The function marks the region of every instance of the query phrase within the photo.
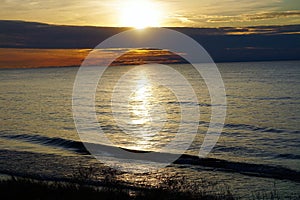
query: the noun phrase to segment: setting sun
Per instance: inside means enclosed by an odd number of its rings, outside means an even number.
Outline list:
[[[148,0],[132,0],[130,1],[126,1],[126,3],[124,2],[121,13],[121,17],[120,21],[122,26],[130,27],[134,27],[135,28],[140,29],[148,27],[157,27],[161,25],[162,15],[159,7],[155,3]]]

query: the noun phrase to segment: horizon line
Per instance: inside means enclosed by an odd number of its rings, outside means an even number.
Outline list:
[[[300,26],[300,23],[296,23],[298,24],[289,24],[281,25],[283,24],[273,25],[263,25],[243,26],[204,26],[200,27],[196,26],[152,26],[146,27],[142,29],[141,30],[149,28],[181,28],[200,29],[211,29],[230,28],[246,28],[265,27],[277,27],[296,26]],[[11,19],[0,19],[0,21],[5,22],[3,21],[12,22],[32,23],[42,24],[52,26],[62,26],[81,27],[88,27],[107,28],[112,28],[131,29],[136,29],[135,27],[115,26],[88,25],[89,24],[85,25],[65,24],[60,24],[44,22],[36,21],[19,20]]]

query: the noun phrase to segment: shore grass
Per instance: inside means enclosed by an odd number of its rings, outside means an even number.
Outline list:
[[[273,190],[268,192],[250,193],[248,197],[241,198],[233,194],[231,190],[228,186],[205,180],[198,182],[189,182],[183,177],[167,174],[163,174],[156,179],[160,182],[154,186],[129,185],[122,181],[118,180],[119,171],[107,167],[99,168],[92,166],[82,166],[74,171],[71,179],[62,180],[52,179],[40,179],[26,176],[20,177],[13,175],[8,175],[4,178],[0,179],[0,195],[1,199],[37,199],[41,200],[64,199],[76,200],[82,199],[91,200],[95,199],[142,200],[150,200],[154,199],[161,200],[170,200],[191,199],[214,200],[257,199],[275,200],[284,199],[300,199],[299,195],[286,197],[279,193],[274,181],[274,186]],[[97,177],[102,177],[96,181],[92,181]],[[146,180],[149,177],[145,175]]]
[[[181,189],[180,183],[175,183],[171,181],[160,187],[154,188],[129,188],[125,186],[123,188],[120,184],[110,183],[105,186],[90,185],[81,183],[39,180],[28,178],[23,178],[12,176],[7,179],[0,180],[0,195],[1,199],[11,199],[54,200],[64,199],[65,200],[78,200],[76,199],[94,200],[98,199],[105,200],[150,200],[154,199],[161,200],[190,200],[188,199],[194,200],[198,199],[205,200],[227,200],[244,199],[246,198],[240,198],[232,195],[230,189],[226,188],[221,189],[216,193],[212,193],[211,191],[199,190],[194,191]],[[258,200],[256,199],[265,200],[299,199],[300,196],[285,196],[279,195],[275,186],[273,191],[268,192],[252,193],[247,199]]]
[[[125,187],[124,188],[119,185],[116,188],[112,185],[99,187],[90,185],[53,181],[44,181],[25,178],[17,178],[13,176],[9,179],[0,181],[0,196],[4,199],[45,199],[49,200],[56,199],[70,199],[74,200],[79,199],[119,199],[131,199],[141,200],[160,199],[164,200],[191,199],[201,199],[222,200],[220,199],[229,200],[234,199],[230,192],[225,192],[217,194],[213,194],[202,192],[187,192],[176,190],[175,188],[171,189],[161,188],[143,188],[129,189]]]

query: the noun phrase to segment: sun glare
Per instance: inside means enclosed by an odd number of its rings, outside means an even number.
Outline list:
[[[133,27],[138,29],[142,29],[148,27],[156,27],[160,26],[161,22],[161,13],[159,7],[155,3],[148,0],[131,0],[129,1],[124,1],[124,3],[121,9],[121,25],[125,27]]]

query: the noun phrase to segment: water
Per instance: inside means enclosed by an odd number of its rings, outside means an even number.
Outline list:
[[[261,178],[240,174],[239,170],[247,170],[247,164],[256,164],[255,169],[264,166],[275,166],[274,174],[280,174],[281,167],[296,171],[299,178],[300,164],[300,121],[300,74],[299,61],[280,62],[221,63],[217,65],[221,73],[225,86],[227,98],[227,113],[226,120],[222,134],[209,157],[228,161],[231,168],[236,161],[244,164],[234,173],[229,173],[224,169],[217,170],[196,165],[182,164],[175,164],[160,171],[167,173],[177,173],[181,176],[185,176],[192,181],[196,181],[202,178],[225,183],[231,187],[236,194],[246,197],[252,192],[271,189],[275,181],[279,191],[285,194],[292,194],[300,190],[299,180],[279,180],[283,178]],[[41,175],[56,176],[68,176],[70,169],[83,160],[88,158],[94,163],[98,162],[82,152],[82,147],[79,143],[80,139],[75,128],[72,111],[72,97],[73,85],[78,68],[17,69],[1,70],[0,103],[1,116],[0,127],[0,149],[1,162],[0,167],[2,172],[19,173],[37,173]],[[147,67],[141,68],[133,73],[129,74],[122,86],[128,87],[136,85],[138,89],[129,97],[127,110],[130,115],[130,123],[123,112],[117,114],[118,121],[114,120],[111,107],[111,93],[120,77],[135,67],[129,66],[122,67],[112,67],[107,70],[98,85],[95,101],[97,118],[103,129],[105,134],[114,145],[130,149],[150,151],[158,151],[174,138],[179,127],[181,117],[180,108],[176,94],[168,89],[151,82],[151,77],[161,76],[161,72]],[[184,102],[193,109],[199,106],[200,114],[197,137],[185,154],[197,156],[210,120],[211,108],[208,90],[202,78],[188,65],[173,65],[172,68],[178,70],[193,86],[199,102]],[[123,101],[116,101],[117,108],[124,105]],[[126,180],[134,180],[129,174],[125,174]],[[184,134],[192,134],[188,128]],[[130,163],[124,167],[133,167]],[[185,92],[184,86],[181,92]],[[174,84],[181,84],[175,81]]]

